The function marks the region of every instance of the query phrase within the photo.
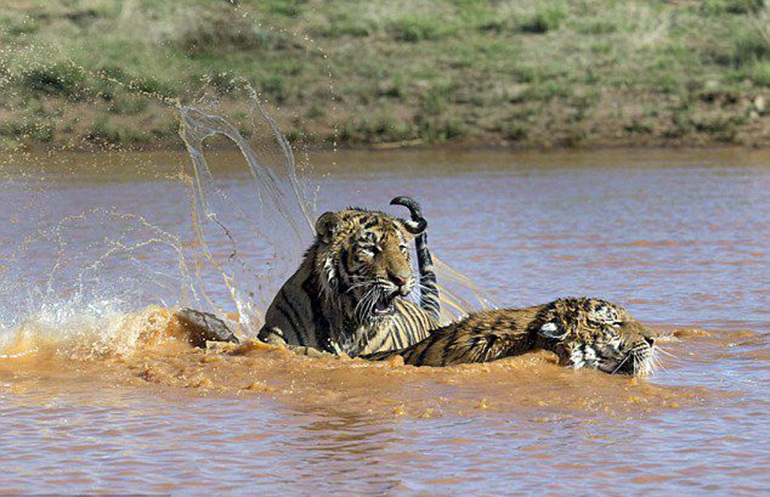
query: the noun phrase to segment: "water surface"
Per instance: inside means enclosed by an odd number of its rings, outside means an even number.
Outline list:
[[[0,318],[4,348],[0,366],[0,493],[149,493],[198,494],[208,490],[276,494],[505,494],[513,492],[671,494],[683,492],[753,494],[770,490],[770,434],[768,389],[770,385],[770,263],[770,154],[729,151],[615,151],[598,153],[520,154],[480,151],[437,151],[321,154],[309,157],[319,212],[355,204],[400,213],[386,204],[394,195],[409,194],[423,201],[435,254],[488,291],[498,305],[532,305],[568,295],[601,296],[625,306],[638,320],[663,330],[680,330],[664,345],[663,368],[647,380],[559,368],[547,354],[532,354],[491,364],[425,369],[341,359],[313,360],[262,348],[221,355],[194,350],[172,340],[148,339],[163,322],[163,311],[143,304],[173,305],[196,296],[185,295],[191,237],[189,189],[178,177],[187,158],[179,153],[113,157],[56,155],[8,158],[0,170],[0,272],[5,278]],[[260,269],[271,263],[269,240],[250,234],[248,225],[233,217],[227,226],[239,239],[240,285],[266,285],[268,295],[278,283],[261,279]],[[213,239],[209,261],[196,266],[209,297],[224,313],[237,311],[219,274],[205,266],[230,257],[228,243]],[[229,198],[248,199],[254,187],[238,155],[222,153],[216,183]]]

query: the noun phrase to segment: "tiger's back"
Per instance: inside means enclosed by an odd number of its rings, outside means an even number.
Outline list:
[[[524,353],[536,349],[544,349],[555,353],[563,364],[579,369],[585,367],[611,373],[645,375],[653,373],[655,362],[654,332],[643,326],[621,307],[601,299],[580,297],[567,297],[546,304],[520,309],[499,309],[480,311],[435,330],[425,340],[401,350],[375,353],[364,357],[369,360],[387,360],[400,355],[406,364],[417,366],[444,366],[465,363],[487,362]]]

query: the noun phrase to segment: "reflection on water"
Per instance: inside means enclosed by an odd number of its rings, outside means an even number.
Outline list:
[[[491,152],[424,152],[324,154],[312,158],[321,184],[318,207],[332,209],[354,204],[383,208],[395,194],[409,194],[423,201],[437,255],[478,283],[502,305],[535,304],[565,295],[595,295],[617,301],[643,322],[677,333],[664,343],[664,368],[648,381],[587,371],[575,372],[556,366],[549,354],[532,354],[491,364],[422,369],[341,359],[311,360],[268,348],[200,352],[154,333],[165,324],[159,310],[110,308],[91,298],[80,303],[91,311],[61,317],[52,308],[28,322],[27,342],[5,345],[7,354],[38,348],[35,354],[0,359],[0,459],[5,469],[0,481],[1,493],[92,492],[200,493],[205,489],[241,492],[435,494],[602,491],[669,494],[687,491],[740,494],[770,490],[770,427],[766,421],[770,367],[767,242],[770,234],[770,157],[760,152],[625,152],[515,155]],[[51,241],[66,258],[87,258],[89,248],[101,251],[106,234],[111,241],[166,237],[174,242],[133,253],[165,286],[152,287],[172,305],[182,276],[177,248],[190,243],[185,185],[177,179],[181,155],[136,156],[146,174],[111,178],[68,157],[52,157],[45,176],[55,188],[42,188],[13,160],[5,160],[1,188],[0,269],[20,286],[2,289],[3,298],[35,301],[40,295],[15,292],[27,282],[46,282],[57,258],[34,241]],[[47,230],[25,241],[25,229],[47,216],[62,219],[89,210],[94,204],[110,207],[96,225],[69,223],[66,240]],[[249,196],[250,174],[236,167],[240,156],[220,153],[217,185],[230,199]],[[270,259],[270,247],[256,237],[242,237],[238,255],[254,268]],[[103,281],[130,288],[126,265],[106,262],[97,271]],[[135,214],[116,232],[103,232],[117,220],[109,212]],[[56,339],[57,327],[39,331],[46,323],[67,323],[69,340]],[[230,247],[211,244],[211,257],[226,260]],[[0,328],[18,324],[9,314],[0,313]],[[26,245],[23,268],[9,259]],[[225,290],[211,292],[212,301],[228,302]],[[215,271],[203,282],[216,288]],[[235,219],[229,229],[249,231]]]

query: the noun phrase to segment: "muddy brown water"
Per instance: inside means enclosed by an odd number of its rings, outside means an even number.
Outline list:
[[[0,322],[4,342],[0,364],[0,493],[150,493],[199,494],[206,492],[318,495],[324,493],[398,495],[549,493],[670,495],[685,492],[752,495],[770,491],[770,252],[770,153],[729,151],[624,151],[556,154],[438,151],[320,154],[311,158],[321,209],[358,205],[386,208],[390,197],[408,193],[422,200],[430,223],[430,241],[437,255],[490,293],[498,305],[531,305],[567,295],[595,295],[625,305],[636,318],[672,336],[663,343],[662,367],[650,378],[638,379],[560,368],[547,353],[536,353],[488,364],[419,369],[392,363],[373,364],[351,359],[308,359],[253,343],[212,351],[195,350],[163,334],[168,319],[162,307],[110,308],[91,295],[69,308],[59,300],[40,310],[34,306],[51,295],[6,288]],[[94,156],[17,157],[4,160],[0,193],[0,272],[45,288],[52,272],[62,276],[103,239],[142,239],[133,228],[114,235],[114,216],[106,223],[94,206],[142,217],[185,244],[189,212],[184,185],[174,177],[183,155],[149,154],[109,160]],[[82,274],[80,289],[99,283],[118,288],[145,281],[127,277],[136,267],[106,259]],[[76,216],[87,210],[93,222],[69,222],[62,236],[28,233],[31,220]],[[163,281],[178,262],[171,249],[134,254]],[[234,197],[250,186],[236,156],[220,155],[230,166],[220,181]],[[173,284],[136,296],[135,302],[175,305]],[[225,293],[211,280],[211,297],[230,313]],[[32,310],[24,320],[8,309],[20,301]],[[261,245],[257,242],[242,253],[259,261]],[[27,164],[46,165],[30,173]],[[56,263],[57,246],[66,257]]]

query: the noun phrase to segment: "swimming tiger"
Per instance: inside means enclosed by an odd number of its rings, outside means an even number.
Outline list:
[[[368,360],[386,360],[402,355],[405,364],[420,366],[444,366],[456,364],[486,362],[539,349],[551,350],[558,356],[561,364],[569,365],[576,369],[591,368],[614,374],[648,375],[652,373],[656,362],[656,350],[654,346],[654,333],[640,324],[623,308],[601,299],[569,297],[556,300],[547,304],[519,309],[500,309],[480,311],[436,330],[423,341],[402,350],[377,353],[364,356]]]
[[[381,212],[355,208],[321,214],[315,225],[317,235],[296,272],[284,284],[269,307],[259,337],[262,341],[287,345],[296,350],[308,352],[312,349],[354,357],[359,355],[407,347],[427,337],[430,329],[437,327],[440,308],[438,292],[426,235],[427,222],[422,217],[418,203],[407,197],[395,197],[390,204],[407,206],[411,212],[411,220],[400,219]],[[407,299],[415,284],[408,242],[415,237],[420,275],[420,306]]]

